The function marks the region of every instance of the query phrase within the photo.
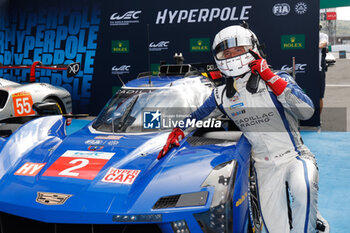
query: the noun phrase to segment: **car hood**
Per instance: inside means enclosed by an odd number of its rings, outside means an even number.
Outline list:
[[[153,206],[160,197],[202,191],[201,185],[213,168],[212,162],[219,154],[217,146],[192,147],[184,139],[179,147],[173,150],[163,159],[157,160],[157,155],[167,139],[168,132],[162,133],[132,135],[122,134],[115,135],[97,134],[92,134],[87,127],[67,137],[49,137],[30,150],[17,160],[1,179],[0,184],[0,211],[6,212],[49,222],[91,222],[91,217],[95,216],[97,222],[110,222],[113,215],[120,213],[154,213]],[[231,145],[219,147],[228,150],[230,155],[234,154],[235,146]],[[54,203],[61,194],[68,198],[61,204]],[[34,165],[39,169],[30,175],[29,167]],[[56,130],[58,123],[53,122],[50,131]],[[7,156],[5,147],[1,153],[3,159]],[[48,203],[50,198],[57,198],[52,203]],[[20,134],[25,128],[15,133]],[[42,210],[48,211],[43,214]],[[40,200],[41,196],[45,200]]]

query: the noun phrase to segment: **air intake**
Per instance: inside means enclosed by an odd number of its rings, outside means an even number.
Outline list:
[[[9,92],[5,91],[0,90],[0,109],[2,109],[5,105],[7,101],[8,97],[8,93]]]

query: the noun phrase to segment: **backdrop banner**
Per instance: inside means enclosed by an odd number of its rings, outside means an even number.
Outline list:
[[[289,0],[279,1],[251,1],[237,0],[233,2],[204,0],[200,1],[168,2],[158,0],[148,1],[113,1],[101,0],[97,2],[92,0],[76,1],[45,1],[39,0],[32,2],[21,0],[8,0],[1,3],[0,36],[0,62],[6,65],[30,64],[34,61],[40,60],[46,65],[76,62],[81,62],[81,70],[76,77],[67,78],[65,73],[52,72],[45,70],[37,72],[38,82],[45,82],[66,88],[72,95],[74,113],[87,113],[96,115],[109,99],[122,85],[119,78],[126,82],[137,77],[140,72],[151,71],[156,75],[161,62],[174,63],[173,55],[182,52],[186,63],[213,63],[211,44],[216,33],[227,26],[239,24],[246,20],[252,30],[258,36],[260,43],[265,43],[268,63],[276,70],[292,70],[292,56],[296,59],[296,80],[313,101],[316,109],[319,109],[318,43],[319,37],[319,2],[310,0],[296,1]],[[0,70],[0,77],[23,83],[28,82],[28,71],[20,71]],[[316,111],[313,117],[302,124],[313,126],[320,126],[319,111]]]

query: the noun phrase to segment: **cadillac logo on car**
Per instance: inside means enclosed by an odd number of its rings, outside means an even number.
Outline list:
[[[48,205],[62,205],[73,195],[69,194],[52,193],[46,192],[37,192],[37,196],[36,201],[37,202],[41,204]]]

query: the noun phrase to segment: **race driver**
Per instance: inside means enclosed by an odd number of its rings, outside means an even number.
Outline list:
[[[313,102],[286,72],[273,73],[265,60],[261,56],[260,45],[256,36],[248,27],[235,25],[223,29],[215,37],[212,48],[217,66],[225,79],[226,84],[215,88],[212,93],[200,108],[191,114],[190,118],[200,120],[206,117],[217,107],[233,121],[244,134],[252,146],[252,155],[257,182],[258,193],[262,217],[267,233],[289,233],[329,232],[329,225],[318,213],[317,209],[318,187],[318,170],[314,156],[304,144],[298,130],[298,120],[304,120],[310,118],[314,112]],[[179,146],[179,141],[184,138],[183,128],[174,128],[170,134],[165,145],[158,155],[158,159],[162,158],[173,146]],[[291,220],[288,214],[288,194],[292,197],[291,209],[292,213]]]

